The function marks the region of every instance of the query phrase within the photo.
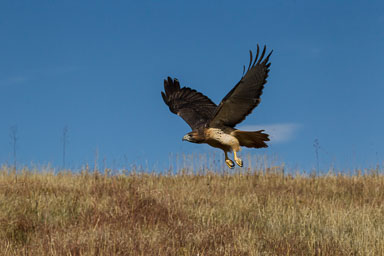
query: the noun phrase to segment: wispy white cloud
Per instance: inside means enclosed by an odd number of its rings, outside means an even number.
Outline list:
[[[319,56],[321,53],[321,48],[319,47],[313,46],[315,47],[310,48],[310,51],[311,55],[315,56]]]
[[[384,15],[380,15],[378,18],[378,22],[380,23],[384,23]]]
[[[242,126],[238,127],[238,129],[248,131],[252,131],[263,130],[270,135],[270,138],[272,142],[277,143],[282,143],[287,142],[295,138],[297,131],[301,128],[301,124],[289,123],[281,123],[279,124],[270,124],[250,125]]]
[[[25,71],[15,76],[14,76],[3,78],[0,77],[0,87],[13,86],[21,84],[23,84],[32,80],[38,79],[42,77],[64,75],[71,72],[79,70],[79,67],[74,67],[68,66],[70,67],[59,67],[39,68],[26,71]]]
[[[14,77],[10,77],[6,79],[1,79],[0,82],[0,87],[10,86],[20,84],[25,82],[29,80],[30,79],[24,76],[16,76]]]

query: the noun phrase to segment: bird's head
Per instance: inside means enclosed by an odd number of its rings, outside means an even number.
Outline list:
[[[188,133],[182,138],[182,141],[186,141],[194,143],[201,143],[203,142],[203,138],[201,137],[197,131],[193,131]]]

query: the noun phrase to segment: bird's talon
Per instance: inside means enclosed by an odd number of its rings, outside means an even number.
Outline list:
[[[236,164],[241,167],[243,167],[243,161],[241,159],[237,158],[238,159],[235,159]]]
[[[230,169],[234,168],[235,165],[233,161],[229,159],[226,159],[225,162],[229,168],[232,168]]]

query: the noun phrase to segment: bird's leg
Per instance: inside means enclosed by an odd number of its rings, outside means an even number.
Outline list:
[[[243,161],[239,158],[237,156],[237,152],[234,150],[233,149],[234,155],[234,159],[237,165],[241,167],[243,166]]]
[[[229,168],[232,168],[230,169],[234,168],[235,164],[234,163],[231,159],[230,160],[227,154],[227,151],[224,151],[225,155],[225,162]]]

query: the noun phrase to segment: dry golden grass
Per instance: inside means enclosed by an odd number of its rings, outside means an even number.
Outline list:
[[[84,172],[80,174],[62,173],[57,174],[28,171],[16,174],[4,167],[0,172],[0,255],[7,255],[384,255],[384,177],[375,174],[351,176],[331,175],[316,177],[290,176],[273,173],[263,174],[259,172],[224,174],[209,173],[190,175],[183,173],[174,175],[138,174],[118,176],[107,176],[96,173]]]

